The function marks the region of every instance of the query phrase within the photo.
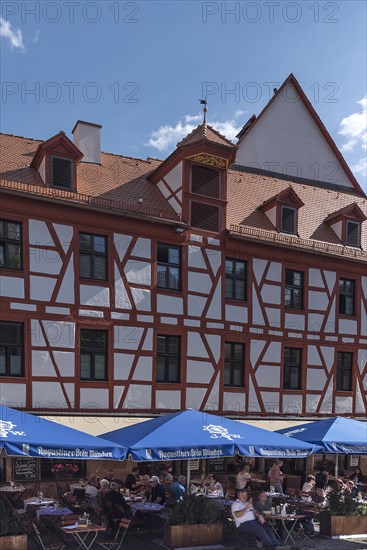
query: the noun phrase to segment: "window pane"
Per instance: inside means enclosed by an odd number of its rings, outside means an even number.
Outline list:
[[[104,280],[106,279],[107,269],[107,258],[104,256],[94,256],[94,278],[100,280]]]
[[[157,285],[162,288],[166,288],[168,287],[167,268],[166,266],[157,265]]]
[[[239,276],[244,277],[245,275],[245,263],[243,262],[236,262],[236,275]]]
[[[104,253],[106,252],[106,238],[102,236],[94,236],[93,238],[94,244],[93,248],[95,252]]]
[[[235,344],[234,347],[234,359],[243,361],[243,348],[241,344]]]
[[[106,358],[105,355],[100,355],[96,354],[94,357],[94,369],[95,379],[98,380],[102,380],[106,378],[105,373],[106,362]]]
[[[302,305],[302,291],[299,289],[293,289],[293,307],[296,308],[301,309]]]
[[[92,341],[91,340],[91,335],[90,331],[82,330],[80,334],[81,342],[81,347],[86,348],[91,348]]]
[[[10,373],[13,375],[21,375],[22,373],[22,358],[21,349],[19,348],[11,348],[10,351]]]
[[[243,280],[236,280],[235,283],[235,298],[237,299],[244,300],[245,296],[245,281]]]
[[[20,240],[21,236],[20,227],[20,225],[21,224],[8,222],[8,239],[19,240]]]
[[[353,315],[354,313],[354,298],[351,296],[345,296],[345,314],[348,315]]]
[[[290,208],[284,207],[282,207],[281,212],[281,230],[288,233],[294,233],[295,231],[295,210]]]
[[[180,273],[178,268],[170,267],[168,268],[169,272],[169,288],[174,289],[179,289],[179,277]]]
[[[3,266],[5,265],[5,246],[4,244],[0,244],[0,265]]]
[[[169,263],[177,264],[177,266],[180,262],[180,253],[179,249],[175,248],[169,248]]]
[[[5,236],[5,224],[6,222],[2,220],[0,222],[0,237],[4,238]]]
[[[177,358],[169,358],[169,382],[178,382],[179,380],[179,362]]]
[[[91,335],[93,339],[93,344],[95,349],[106,349],[106,333],[102,331],[94,331]]]
[[[226,359],[230,359],[231,357],[231,344],[229,343],[225,343],[225,357]]]
[[[231,278],[226,278],[225,284],[226,286],[226,298],[231,299],[233,298],[233,279]]]
[[[163,244],[158,244],[157,251],[157,261],[163,263],[168,263],[168,246]]]
[[[0,374],[5,374],[6,372],[6,352],[5,347],[0,347]]]
[[[233,272],[233,261],[227,259],[225,262],[225,270],[227,274],[232,274]]]
[[[302,284],[302,273],[298,272],[294,271],[296,272],[293,272],[293,284],[297,286],[301,286]]]
[[[174,337],[170,337],[168,343],[168,353],[174,354],[178,354],[179,350],[179,343],[178,338]]]
[[[347,294],[353,294],[354,288],[354,281],[350,280],[345,280],[345,290]]]
[[[243,382],[242,376],[243,374],[242,368],[241,367],[236,365],[233,372],[233,385],[238,386],[242,386]]]
[[[81,378],[86,379],[90,379],[91,377],[91,356],[88,354],[81,354]]]
[[[82,233],[79,234],[79,239],[80,249],[82,250],[91,251],[91,235]]]
[[[157,369],[156,378],[158,382],[164,382],[165,380],[165,358],[161,357],[158,357],[157,360]]]
[[[91,256],[83,254],[80,254],[80,276],[83,278],[91,278],[92,273],[91,264]]]
[[[359,246],[359,232],[360,224],[353,222],[347,221],[347,244],[351,246]]]
[[[158,336],[157,341],[157,348],[158,352],[163,353],[167,352],[166,351],[166,337],[162,336]]]
[[[8,244],[8,252],[7,257],[8,255],[8,261],[7,263],[9,268],[14,269],[20,269],[21,265],[21,250],[20,245],[18,245]]]
[[[291,371],[291,377],[290,382],[291,388],[298,389],[299,387],[299,369],[297,368],[292,368]]]
[[[224,384],[227,385],[232,385],[231,380],[231,367],[230,363],[225,362],[224,377]]]
[[[285,306],[291,306],[292,304],[292,290],[286,287],[285,290]]]

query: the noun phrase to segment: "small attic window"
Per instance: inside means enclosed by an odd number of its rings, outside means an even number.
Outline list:
[[[355,221],[347,220],[346,223],[346,244],[347,246],[358,247],[360,246],[360,223]]]
[[[192,178],[191,189],[192,193],[211,197],[215,198],[219,198],[220,194],[220,175],[218,171],[203,166],[193,165],[192,168]]]
[[[193,201],[191,203],[191,223],[192,227],[214,232],[219,232],[220,213],[219,206],[214,206]]]
[[[73,189],[73,162],[71,159],[53,156],[51,158],[51,184],[52,186],[70,190]]]
[[[297,218],[297,212],[296,208],[285,206],[281,206],[280,231],[284,233],[293,234],[297,234],[297,226],[296,222]]]

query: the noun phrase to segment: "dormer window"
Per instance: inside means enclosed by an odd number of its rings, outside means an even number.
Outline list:
[[[360,223],[355,221],[350,220],[346,220],[346,245],[348,246],[355,247],[359,247],[360,245]]]
[[[286,206],[281,206],[280,227],[280,232],[291,234],[297,234],[297,226],[296,222],[297,216],[297,212],[295,208]]]
[[[216,170],[204,166],[194,165],[192,166],[192,170],[191,193],[198,194],[215,198],[220,198],[220,173]]]
[[[53,187],[57,187],[68,190],[73,189],[73,162],[71,159],[54,156],[51,156],[51,184]]]

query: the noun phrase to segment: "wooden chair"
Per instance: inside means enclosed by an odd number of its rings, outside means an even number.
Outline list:
[[[109,542],[108,541],[102,542],[97,541],[97,545],[107,550],[119,550],[121,547],[131,522],[131,520],[123,518],[120,521],[118,529],[115,536],[114,540]]]
[[[41,536],[40,532],[37,527],[35,523],[33,523],[33,532],[34,532],[37,543],[42,550],[62,550],[66,548],[65,544],[59,543],[45,544],[42,539]]]

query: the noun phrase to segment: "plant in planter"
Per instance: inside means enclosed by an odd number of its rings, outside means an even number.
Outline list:
[[[359,504],[356,498],[347,491],[343,491],[339,486],[335,486],[334,490],[328,494],[329,506],[329,510],[325,510],[320,513],[320,534],[325,536],[338,537],[342,535],[362,535],[367,534],[367,506]]]
[[[66,464],[56,463],[51,470],[51,471],[55,476],[57,478],[62,478],[68,476],[76,476],[78,473],[79,469],[77,465],[75,464]]]
[[[21,522],[5,495],[0,495],[0,550],[26,550],[27,546],[27,537],[24,533]]]
[[[222,518],[220,510],[216,503],[204,497],[197,497],[193,495],[185,496],[183,501],[175,504],[172,509],[167,519],[164,534],[164,543],[169,548],[192,546],[198,546],[212,544],[221,544],[223,536],[223,529]]]

